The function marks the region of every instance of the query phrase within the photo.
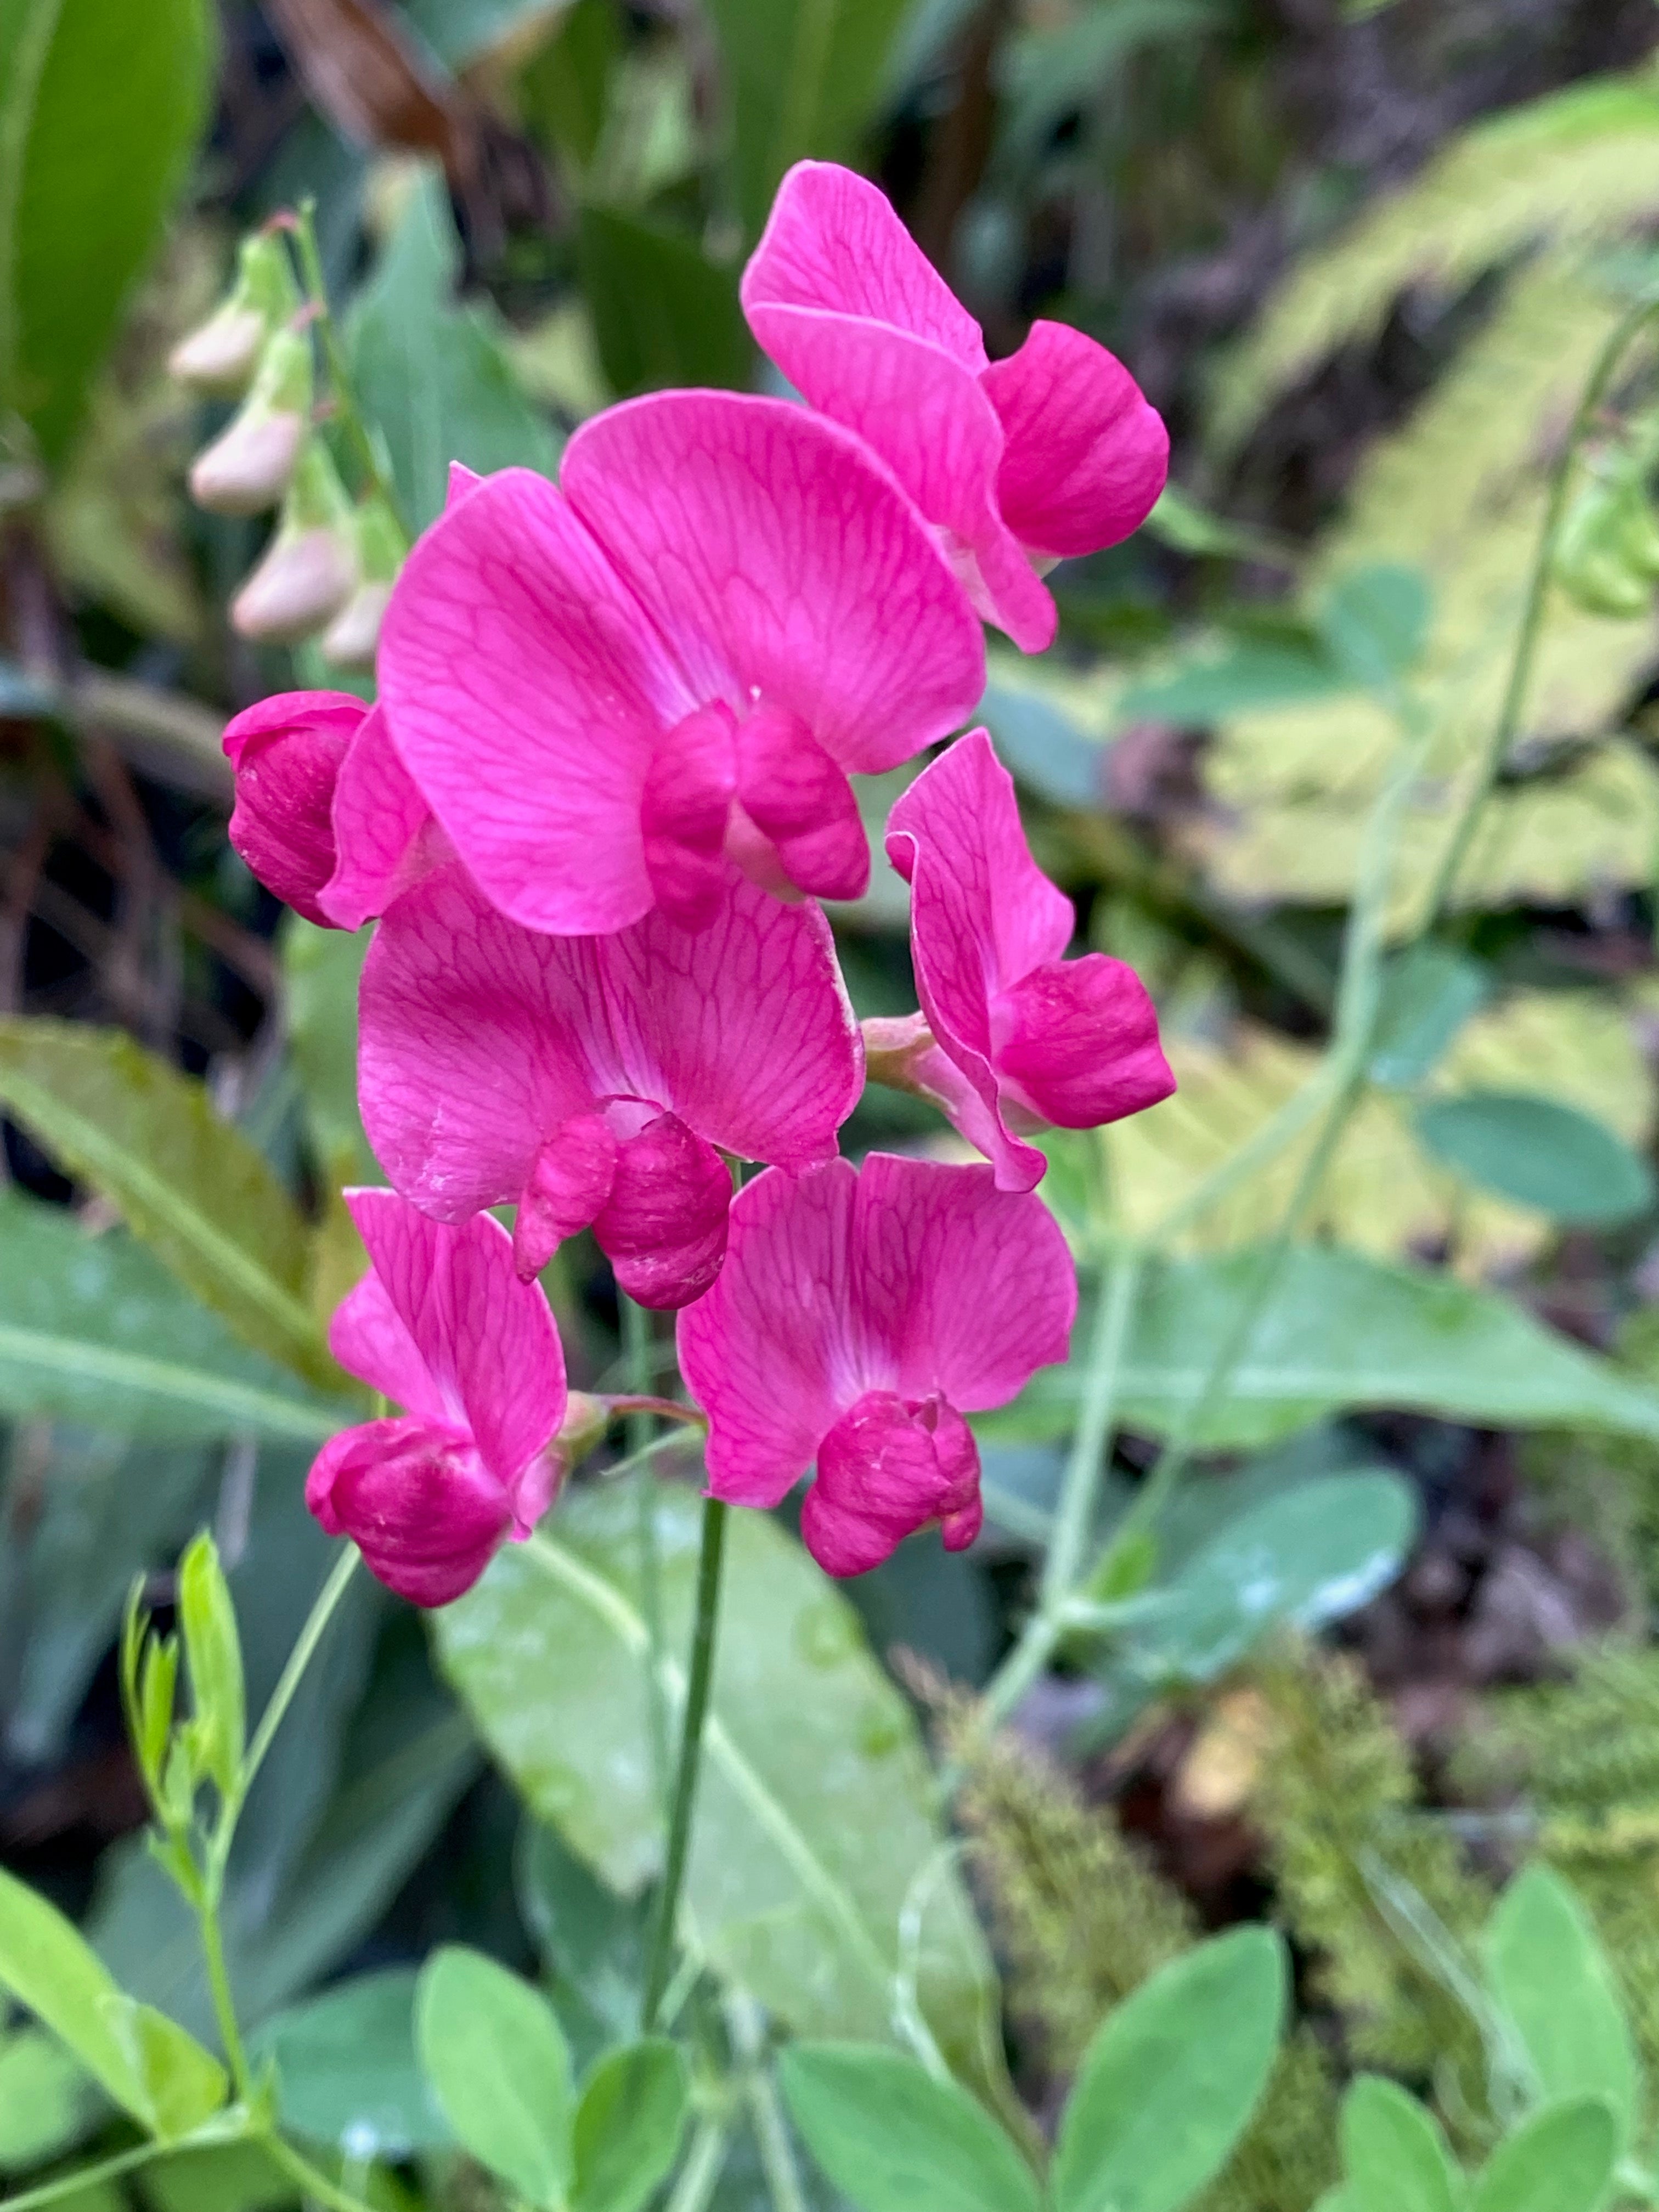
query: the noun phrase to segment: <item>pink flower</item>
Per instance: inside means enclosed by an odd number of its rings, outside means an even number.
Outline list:
[[[564,1362],[558,1333],[541,1289],[518,1280],[507,1233],[486,1213],[453,1227],[437,1224],[390,1190],[356,1189],[343,1194],[370,1256],[371,1271],[335,1311],[330,1344],[341,1365],[404,1408],[404,1417],[375,1420],[337,1435],[318,1455],[307,1482],[307,1504],[329,1534],[354,1539],[375,1577],[421,1607],[445,1605],[474,1584],[503,1540],[524,1538],[548,1507],[563,1471],[552,1445],[568,1405]]]
[[[840,1158],[796,1178],[763,1173],[733,1200],[727,1263],[714,1286],[678,1320],[680,1365],[690,1392],[711,1419],[707,1455],[709,1494],[746,1506],[775,1507],[815,1459],[817,1474],[803,1504],[802,1535],[816,1559],[831,1575],[854,1575],[878,1564],[911,1532],[938,1520],[947,1549],[971,1544],[981,1522],[977,1448],[963,1415],[1012,1400],[1039,1366],[1064,1359],[1076,1304],[1075,1270],[1057,1224],[1036,1196],[999,1192],[990,1170],[876,1155],[859,1171]]]
[[[354,929],[373,915],[432,858],[435,824],[392,745],[382,714],[351,694],[319,691],[275,695],[236,716],[226,728],[222,744],[235,773],[236,793],[229,839],[256,878],[313,924]]]
[[[980,329],[920,252],[878,188],[837,165],[806,161],[787,173],[742,283],[742,301],[755,337],[811,405],[856,431],[890,466],[942,538],[977,607],[1027,652],[1044,649],[1055,634],[1054,603],[1031,566],[1097,550],[1127,537],[1146,517],[1164,485],[1169,453],[1166,429],[1121,363],[1092,340],[1070,326],[1039,320],[1013,356],[989,363]]]
[[[621,930],[658,905],[685,927],[702,927],[720,909],[728,855],[763,887],[787,896],[856,896],[867,881],[868,848],[847,775],[890,769],[963,721],[983,689],[983,640],[945,561],[893,477],[848,433],[783,401],[703,391],[655,394],[610,410],[580,428],[567,447],[559,489],[524,469],[501,471],[455,501],[416,548],[395,589],[380,639],[380,689],[399,753],[471,875],[494,905],[527,927],[574,936]]]
[[[885,847],[894,866],[912,885],[912,957],[922,1014],[908,1022],[867,1025],[873,1073],[932,1096],[959,1131],[993,1162],[1000,1188],[1028,1191],[1042,1177],[1046,1159],[1015,1132],[1042,1127],[1092,1127],[1144,1109],[1173,1092],[1176,1080],[1160,1047],[1156,1008],[1132,968],[1098,952],[1064,960],[1076,923],[1073,904],[1036,867],[1024,836],[1012,782],[981,728],[955,743],[922,773],[891,809]]]
[[[860,1037],[839,977],[829,926],[814,905],[781,905],[730,867],[713,921],[696,934],[678,928],[659,909],[612,935],[562,938],[529,931],[498,913],[454,862],[399,898],[388,912],[367,958],[361,996],[360,1099],[369,1139],[396,1187],[427,1212],[450,1221],[498,1202],[518,1203],[514,1247],[521,1275],[533,1276],[558,1243],[591,1224],[625,1291],[649,1307],[679,1306],[699,1296],[717,1274],[726,1251],[731,1175],[714,1148],[794,1170],[834,1157],[836,1129],[855,1104],[864,1080]]]

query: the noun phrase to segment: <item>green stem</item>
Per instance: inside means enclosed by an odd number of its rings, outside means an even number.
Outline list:
[[[808,2212],[793,2144],[775,2082],[767,2065],[763,2026],[759,2007],[746,1992],[734,1989],[726,1995],[724,2006],[732,2041],[744,2066],[744,2084],[763,2176],[775,2212]]]
[[[684,1884],[696,1802],[704,1728],[712,1684],[727,1508],[720,1499],[704,1498],[692,1644],[664,1876],[658,1901],[642,2016],[642,2032],[648,2036],[654,2028],[672,1968],[680,1897]]]
[[[267,2154],[300,2187],[306,2196],[328,2209],[328,2212],[373,2212],[373,2208],[337,2185],[279,2137],[274,2135],[259,2139]]]
[[[81,2168],[17,2196],[0,2200],[5,2212],[32,2212],[133,2171],[184,2145],[147,2142],[90,2166]]]
[[[335,1563],[291,1651],[258,1725],[244,1762],[237,1802],[238,1812],[248,1794],[304,1674],[319,1646],[353,1576],[361,1555],[355,1545],[348,1544]]]
[[[356,396],[355,382],[333,320],[315,228],[315,201],[308,196],[300,205],[295,234],[302,282],[328,372],[338,422],[363,473],[391,514],[408,543],[409,529],[394,483],[391,481],[365,423]]]
[[[246,2100],[252,2097],[252,2077],[240,2029],[224,1954],[220,1914],[222,1885],[222,1866],[213,1868],[200,1904],[198,1916],[203,1951],[216,2018],[227,2063],[238,2098]]]
[[[681,2173],[667,2204],[666,2212],[704,2212],[718,2184],[725,2161],[728,2142],[727,2127],[720,2121],[707,2118],[699,2125]]]
[[[1014,1647],[987,1686],[982,1706],[988,1723],[994,1726],[1013,1711],[1043,1670],[1064,1632],[1062,1609],[1081,1567],[1097,1513],[1100,1487],[1115,1419],[1119,1381],[1145,1259],[1139,1248],[1127,1248],[1116,1255],[1103,1280],[1089,1351],[1085,1391],[1044,1565],[1038,1604]],[[947,1795],[958,1776],[944,1777]]]
[[[660,1683],[660,1663],[664,1645],[660,1561],[655,1522],[655,1482],[647,1457],[652,1444],[652,1414],[642,1407],[629,1416],[626,1431],[629,1457],[635,1464],[633,1485],[641,1610],[648,1643],[646,1686],[647,1731],[654,1794],[665,1812],[670,1771],[668,1713]],[[643,1308],[619,1291],[625,1358],[630,1394],[639,1399],[648,1395],[653,1380],[649,1316]]]
[[[1577,452],[1629,347],[1659,310],[1659,300],[1649,296],[1633,307],[1608,335],[1582,392],[1569,432],[1552,471],[1545,518],[1534,556],[1518,636],[1499,712],[1474,783],[1434,878],[1423,928],[1430,931],[1443,914],[1468,854],[1480,815],[1516,738],[1530,687],[1551,577],[1565,514],[1568,485]]]

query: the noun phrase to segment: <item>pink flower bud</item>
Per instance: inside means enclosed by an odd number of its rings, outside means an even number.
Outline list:
[[[281,500],[294,475],[308,434],[313,395],[312,345],[308,336],[283,329],[266,342],[254,384],[241,408],[218,438],[197,457],[190,473],[191,494],[199,505],[216,512],[240,514],[262,513]]]
[[[178,342],[167,362],[173,376],[198,390],[215,396],[234,397],[246,390],[258,365],[267,338],[293,315],[301,305],[285,250],[277,238],[261,232],[245,240],[240,250],[236,280],[230,292],[209,319]]]
[[[277,532],[231,605],[231,622],[240,635],[261,642],[294,644],[317,632],[341,612],[358,584],[358,569],[349,503],[325,447],[314,438],[306,445],[293,477]]]
[[[390,602],[394,582],[409,549],[400,526],[383,499],[373,495],[355,510],[354,528],[360,580],[356,589],[319,641],[325,657],[338,667],[372,670],[381,625]]]

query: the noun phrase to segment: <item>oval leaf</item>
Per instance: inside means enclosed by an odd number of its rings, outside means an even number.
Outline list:
[[[1597,2212],[1612,2179],[1618,2144],[1618,2126],[1612,2109],[1602,2098],[1576,2100],[1543,2108],[1500,2143],[1474,2182],[1469,2212]]]
[[[161,2012],[118,1991],[100,2000],[101,2010],[142,2087],[146,2101],[145,2123],[161,2141],[178,2141],[191,2133],[223,2106],[230,2086],[223,2066],[183,2028]]]
[[[1655,1200],[1653,1170],[1611,1130],[1586,1114],[1555,1101],[1522,1094],[1488,1091],[1422,1102],[1415,1115],[1416,1134],[1431,1152],[1466,1179],[1567,1223],[1595,1225],[1624,1221],[1649,1209]]]
[[[684,2061],[674,2044],[654,2038],[611,2052],[596,2064],[585,2085],[575,2117],[574,2139],[575,2179],[570,2212],[638,2212],[674,2166],[687,2117],[689,2089]]]
[[[1545,2100],[1600,2093],[1611,2106],[1619,2122],[1621,2143],[1628,2145],[1635,2128],[1640,2075],[1632,2037],[1610,1967],[1582,1905],[1560,1877],[1542,1864],[1527,1868],[1509,1885],[1487,1924],[1484,1940],[1488,1984],[1519,2035]]]
[[[1397,957],[1385,969],[1368,1071],[1373,1081],[1394,1089],[1412,1089],[1432,1072],[1465,1024],[1486,1000],[1489,988],[1486,972],[1477,962],[1445,946],[1424,941]]]
[[[1414,1538],[1418,1517],[1416,1492],[1397,1476],[1382,1471],[1332,1475],[1297,1486],[1237,1516],[1198,1551],[1159,1595],[1168,1603],[1128,1644],[1124,1656],[1141,1674],[1159,1679],[1208,1680],[1237,1661],[1268,1625],[1279,1621],[1311,1628],[1357,1609],[1395,1577]]]
[[[276,2067],[278,2112],[286,2125],[316,2142],[329,2143],[353,2158],[398,2160],[452,2144],[453,2136],[416,2058],[413,2014],[417,1978],[414,1971],[399,1969],[360,1976],[276,2017],[258,2038],[257,2054]]]
[[[811,2154],[837,2190],[866,2212],[1040,2212],[1041,2198],[1035,2178],[1006,2134],[955,2083],[934,2081],[915,2060],[876,2046],[802,2044],[787,2049],[780,2062],[779,2080],[791,2113]]]
[[[1164,1966],[1106,2019],[1085,2055],[1060,2125],[1049,2183],[1055,2212],[1173,2212],[1218,2173],[1250,2119],[1273,2065],[1285,2013],[1287,1977],[1283,1946],[1275,1934],[1258,1925],[1206,1942]]]
[[[1343,2100],[1340,2122],[1345,2179],[1342,2193],[1345,2212],[1459,2212],[1464,2184],[1436,2118],[1414,2098],[1393,2082],[1376,2075],[1362,2075],[1352,2085]]]
[[[447,1946],[434,1954],[420,1973],[416,2000],[416,2040],[422,2068],[456,2139],[473,2155],[533,2206],[559,2212],[572,2181],[574,2100],[568,2046],[550,2007],[530,1984],[479,1952]]]
[[[57,2035],[118,2105],[148,2125],[151,2101],[130,2045],[110,2008],[124,2001],[110,1974],[70,1922],[39,1893],[0,1868],[0,1990],[4,1990]]]

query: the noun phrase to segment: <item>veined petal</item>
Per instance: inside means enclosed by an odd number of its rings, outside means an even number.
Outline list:
[[[457,499],[417,544],[398,580],[383,629],[379,663],[383,699],[402,759],[470,871],[495,905],[528,927],[571,934],[624,927],[653,903],[641,827],[641,793],[659,736],[715,695],[692,696],[635,594],[560,492],[531,471],[513,468],[484,480]]]
[[[278,896],[313,922],[327,927],[331,919],[318,900],[336,868],[337,855],[331,812],[337,778],[368,710],[354,695],[331,692],[277,694],[237,715],[224,731],[223,747],[235,773],[236,797],[229,827],[230,842],[255,876]]]
[[[1167,477],[1169,441],[1166,428],[1126,368],[1097,343],[1071,326],[1039,320],[1019,350],[984,371],[983,387],[1002,424],[1006,441],[995,494],[1005,521],[1023,544],[1046,556],[1063,557],[1088,554],[1117,543],[1139,527],[1158,497]]]
[[[383,913],[394,896],[417,876],[441,842],[428,805],[398,757],[388,732],[383,710],[376,706],[364,718],[343,761],[332,794],[331,828],[336,859],[333,872],[318,894],[318,904],[328,919],[343,929],[355,930]]]
[[[983,1513],[979,1503],[980,1461],[973,1434],[955,1408],[936,1396],[914,1404],[890,1391],[866,1392],[832,1428],[818,1445],[816,1475],[802,1505],[801,1528],[805,1545],[828,1573],[840,1577],[862,1573],[885,1560],[904,1539],[934,1521],[943,1522],[947,1548],[962,1549],[976,1535]]]
[[[519,1281],[508,1233],[488,1214],[479,1213],[454,1227],[435,1223],[392,1191],[359,1188],[343,1194],[375,1273],[440,1392],[471,1431],[483,1466],[508,1489],[562,1425],[567,1396],[562,1349],[546,1300],[538,1285]]]
[[[619,1146],[615,1133],[599,1113],[579,1114],[563,1123],[538,1148],[519,1200],[513,1232],[515,1267],[521,1280],[532,1280],[564,1241],[592,1224],[607,1203],[615,1179]]]
[[[484,1468],[469,1438],[434,1429],[422,1421],[386,1419],[349,1429],[322,1448],[307,1480],[307,1504],[329,1534],[349,1536],[358,1545],[371,1571],[386,1587],[419,1606],[431,1607],[450,1602],[473,1585],[512,1527],[512,1510],[506,1489]]]
[[[796,714],[844,771],[875,772],[892,767],[962,723],[982,690],[983,639],[945,559],[894,477],[847,431],[786,401],[712,391],[659,392],[613,407],[581,427],[567,448],[561,477],[570,504],[630,584],[682,669],[698,706],[720,697],[741,713],[757,701]]]
[[[761,707],[737,731],[738,783],[743,811],[769,845],[784,878],[799,891],[817,897],[856,900],[867,890],[870,872],[869,843],[854,793],[846,776],[797,717],[781,709]]]
[[[594,1224],[595,1237],[612,1264],[619,1287],[641,1304],[653,1310],[683,1308],[704,1293],[719,1273],[726,1252],[732,1179],[717,1152],[672,1112],[654,1118],[619,1148],[610,1196]]]
[[[1043,1121],[1061,1127],[1092,1128],[1143,1110],[1173,1093],[1176,1081],[1161,1048],[1156,1008],[1133,969],[1102,953],[1091,953],[1071,961],[1048,963],[1032,970],[1000,993],[991,1006],[991,1023],[997,1072],[1008,1091]]]

